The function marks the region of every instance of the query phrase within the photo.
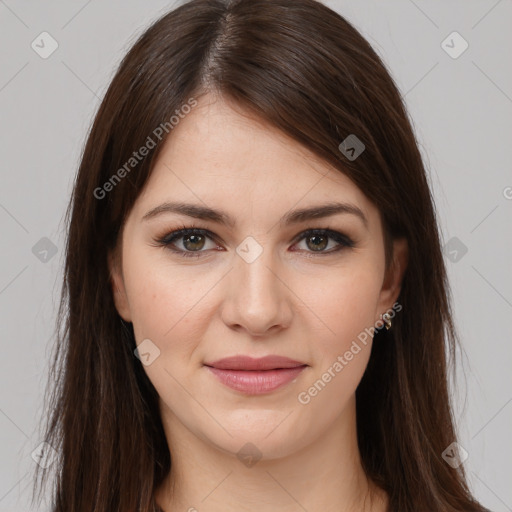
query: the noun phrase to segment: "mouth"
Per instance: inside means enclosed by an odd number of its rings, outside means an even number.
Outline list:
[[[251,395],[257,395],[272,392],[297,378],[308,365],[299,361],[280,356],[268,356],[258,359],[251,358],[247,356],[234,356],[209,363],[203,364],[221,383],[234,390]]]

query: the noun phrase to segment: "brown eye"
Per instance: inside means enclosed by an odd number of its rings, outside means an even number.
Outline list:
[[[185,257],[199,257],[205,254],[208,249],[214,249],[218,247],[214,242],[213,234],[206,230],[197,228],[183,228],[183,229],[170,233],[166,236],[158,241],[158,243],[169,248],[173,252]],[[209,248],[207,244],[208,240],[210,241],[211,245]]]
[[[307,241],[311,241],[311,244],[307,242],[306,243],[311,250],[316,251],[322,251],[326,246],[327,248],[329,236],[317,235],[312,235],[306,238]]]
[[[200,257],[210,249],[215,249],[219,250],[219,246],[214,242],[216,239],[215,235],[208,230],[196,228],[185,228],[170,233],[161,239],[157,240],[158,244],[168,247],[170,251],[185,257]],[[354,243],[348,236],[336,231],[328,229],[311,229],[301,233],[295,238],[294,245],[304,241],[305,248],[301,249],[310,255],[314,253],[319,256],[327,255],[333,253],[338,252],[346,248],[354,247]],[[207,245],[208,239],[212,244],[209,248]],[[329,247],[331,241],[334,241],[334,245]]]
[[[339,232],[327,229],[311,229],[301,234],[296,241],[297,244],[303,240],[306,247],[305,251],[309,253],[317,253],[317,255],[326,255],[348,248],[354,247],[354,242],[347,236]],[[336,243],[327,250],[326,249],[330,243],[330,239]]]
[[[188,235],[185,235],[182,237],[183,241],[183,245],[187,250],[194,251],[200,250],[204,247],[205,243],[205,236],[198,234],[192,234]]]

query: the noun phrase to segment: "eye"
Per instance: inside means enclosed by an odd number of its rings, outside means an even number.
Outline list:
[[[208,239],[212,240],[214,237],[213,233],[205,229],[197,228],[191,228],[183,227],[182,229],[172,232],[156,242],[160,245],[168,247],[171,251],[185,257],[199,257],[202,253]],[[178,248],[178,250],[175,249],[176,245],[174,243],[179,240],[182,245],[183,249]],[[209,248],[214,249],[219,246],[212,247]]]
[[[352,239],[340,232],[328,229],[310,229],[300,234],[298,238],[295,239],[295,243],[304,240],[307,248],[311,249],[311,252],[316,253],[319,255],[329,254],[340,251],[346,247],[350,248],[355,245]],[[333,240],[338,244],[328,251],[324,250],[329,246],[329,239]]]
[[[184,226],[182,229],[172,232],[155,241],[158,245],[166,247],[174,253],[184,257],[199,257],[208,249],[217,249],[220,247],[213,242],[217,238],[213,233],[206,229]],[[354,243],[348,236],[336,231],[328,229],[310,229],[303,232],[294,239],[293,246],[304,240],[306,247],[306,252],[321,256],[337,252],[345,248],[350,248],[354,246]],[[329,238],[337,243],[327,251],[325,250],[329,245]],[[207,240],[212,241],[212,246],[208,247]],[[182,248],[178,247],[180,244]]]

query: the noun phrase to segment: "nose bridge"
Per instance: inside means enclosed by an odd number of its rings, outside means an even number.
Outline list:
[[[265,247],[252,237],[247,237],[236,249],[233,272],[230,273],[230,292],[231,302],[226,310],[225,319],[226,323],[233,325],[240,325],[253,334],[262,334],[275,325],[287,324],[290,318],[290,311],[286,287],[279,278],[280,268],[268,238]]]
[[[258,301],[262,297],[267,297],[274,296],[275,280],[276,280],[275,273],[276,272],[274,258],[269,247],[267,247],[253,261],[248,261],[242,257],[239,257],[236,266],[236,273],[241,287],[245,287],[244,294]]]

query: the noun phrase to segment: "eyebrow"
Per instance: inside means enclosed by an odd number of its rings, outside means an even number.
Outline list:
[[[221,210],[216,210],[205,206],[178,202],[166,202],[150,210],[143,216],[142,221],[146,221],[162,214],[167,213],[175,213],[180,214],[198,219],[207,220],[232,228],[235,226],[235,219],[225,212]],[[358,207],[352,204],[335,202],[322,205],[293,210],[287,213],[280,219],[279,223],[286,226],[303,222],[309,220],[323,218],[339,214],[350,214],[359,218],[363,223],[366,228],[368,228],[368,221],[362,210]]]

